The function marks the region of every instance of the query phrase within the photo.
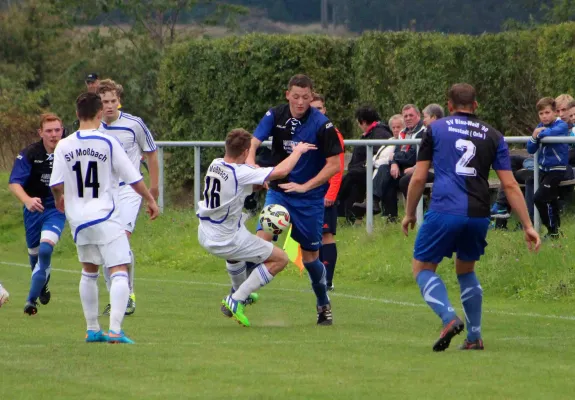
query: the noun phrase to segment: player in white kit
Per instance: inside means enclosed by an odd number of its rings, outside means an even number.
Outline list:
[[[222,311],[226,316],[233,317],[243,326],[251,326],[244,312],[246,302],[252,293],[270,282],[288,263],[288,256],[283,250],[249,232],[244,224],[247,217],[242,211],[245,198],[253,192],[254,185],[260,186],[269,181],[284,178],[292,171],[302,154],[317,148],[313,145],[301,142],[293,147],[293,153],[274,168],[255,168],[244,163],[249,153],[252,135],[242,129],[234,129],[227,135],[224,158],[215,159],[210,165],[206,174],[203,198],[198,204],[198,216],[200,220],[198,231],[199,244],[210,253],[226,260],[226,267],[232,282],[233,292],[222,301]],[[256,266],[251,274],[247,277],[246,262],[254,262]]]
[[[154,199],[148,190],[139,171],[134,167],[119,142],[113,137],[103,134],[97,130],[102,116],[102,102],[98,94],[84,93],[77,98],[76,105],[77,115],[80,121],[80,129],[59,142],[55,150],[53,168],[50,184],[58,209],[66,214],[77,249],[79,259],[83,267],[79,290],[87,326],[86,342],[134,343],[124,334],[121,326],[130,294],[128,268],[132,257],[129,243],[120,213],[117,184],[120,179],[129,185],[146,200],[150,218],[155,220],[159,211]],[[97,282],[99,266],[109,271],[110,281],[110,322],[108,334],[103,333],[98,322],[98,287]]]
[[[119,140],[133,165],[138,171],[142,158],[144,153],[149,164],[150,182],[150,192],[157,201],[159,194],[158,184],[159,180],[159,168],[156,145],[150,131],[141,119],[118,109],[123,90],[122,86],[109,79],[100,81],[97,92],[101,97],[103,104],[103,119],[99,129],[102,132],[115,137]],[[138,194],[125,182],[120,182],[119,202],[120,214],[129,240],[135,227],[137,218],[141,203],[142,197]],[[130,298],[126,314],[129,315],[135,313],[136,299],[134,291],[134,275],[135,257],[130,264]],[[104,314],[108,312],[110,308],[106,307]],[[109,279],[105,276],[108,287]]]

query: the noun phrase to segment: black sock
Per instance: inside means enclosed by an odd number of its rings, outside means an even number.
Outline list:
[[[326,279],[328,287],[332,286],[335,268],[337,260],[337,248],[335,243],[331,243],[329,244],[325,244],[321,247],[320,252],[320,259],[324,265],[326,269]]]

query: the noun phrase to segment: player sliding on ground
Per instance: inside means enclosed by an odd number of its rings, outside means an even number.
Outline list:
[[[461,291],[461,299],[469,333],[460,350],[484,350],[484,344],[481,335],[482,289],[474,271],[475,265],[487,246],[486,237],[490,221],[490,200],[488,178],[491,166],[496,171],[511,206],[517,214],[523,227],[527,244],[530,250],[538,250],[541,242],[538,234],[533,228],[522,193],[511,171],[508,147],[501,133],[477,118],[474,113],[478,106],[475,97],[475,89],[469,84],[454,84],[448,92],[448,106],[451,116],[433,122],[423,135],[416,168],[408,189],[406,215],[402,223],[403,231],[407,236],[409,227],[413,229],[416,221],[415,211],[425,187],[428,172],[433,162],[435,177],[430,206],[416,239],[413,260],[413,273],[425,301],[442,320],[444,328],[433,347],[433,351],[445,351],[449,346],[452,338],[464,329],[464,323],[456,314],[448,298],[446,287],[435,271],[444,257],[450,258],[456,253],[455,267]]]
[[[232,316],[245,327],[251,325],[244,313],[246,302],[255,291],[268,284],[288,263],[288,256],[283,250],[249,232],[244,224],[248,216],[242,213],[245,198],[252,193],[254,185],[262,185],[267,182],[284,178],[292,171],[302,154],[317,148],[313,145],[301,142],[294,146],[290,156],[273,168],[255,168],[245,164],[250,148],[252,137],[248,132],[242,129],[234,129],[227,136],[225,144],[225,156],[214,160],[210,165],[206,174],[202,201],[198,203],[198,215],[200,222],[198,229],[199,244],[212,254],[226,260],[227,269],[232,282],[233,292],[222,301],[222,312],[228,316]],[[252,262],[256,264],[254,271],[247,277],[246,262]]]
[[[55,151],[53,168],[50,184],[58,209],[66,214],[77,249],[79,259],[83,267],[79,290],[87,326],[86,342],[133,343],[124,333],[121,327],[130,294],[128,271],[132,258],[131,250],[118,204],[118,192],[117,185],[120,179],[125,182],[147,201],[148,212],[152,220],[158,216],[159,211],[154,199],[148,190],[139,171],[133,165],[119,141],[112,137],[98,132],[103,110],[102,99],[95,93],[84,93],[77,98],[76,105],[77,115],[80,121],[79,131],[60,141]],[[111,282],[110,291],[110,302],[111,306],[109,331],[107,335],[102,332],[98,320],[98,285],[99,265],[108,269]]]

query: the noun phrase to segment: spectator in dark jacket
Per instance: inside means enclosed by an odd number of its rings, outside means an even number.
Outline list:
[[[397,222],[398,209],[397,202],[397,195],[399,179],[403,176],[403,171],[408,168],[414,166],[416,162],[416,146],[412,145],[404,145],[400,146],[396,146],[393,158],[389,165],[383,165],[379,167],[374,184],[374,214],[381,213],[380,202],[383,202],[385,214],[390,222]],[[406,104],[402,110],[402,114],[406,127],[400,134],[400,139],[420,138],[425,130],[419,109],[414,104]],[[358,213],[365,212],[366,203],[358,203],[353,205]]]
[[[365,197],[366,187],[366,160],[367,150],[365,146],[356,146],[353,151],[352,157],[348,165],[347,172],[343,179],[338,197],[339,207],[339,216],[345,216],[351,223],[354,219],[353,214],[351,209],[354,202],[359,201]],[[391,138],[392,134],[388,126],[382,122],[380,117],[376,110],[371,107],[364,106],[357,109],[355,115],[358,124],[362,131],[361,140],[374,139],[382,140]],[[373,151],[374,155],[378,150],[379,146],[374,146]]]

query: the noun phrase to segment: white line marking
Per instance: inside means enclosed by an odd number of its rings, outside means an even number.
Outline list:
[[[340,293],[330,293],[329,296],[381,303],[409,307],[428,307],[425,304],[400,301],[390,299],[362,296]],[[492,314],[519,317],[562,320],[575,321],[575,316],[567,316],[547,314],[502,311],[500,310],[485,310],[482,312]],[[231,285],[227,283],[205,282],[181,280],[151,279],[150,278],[136,278],[136,280],[160,283],[185,284],[192,285],[227,287]],[[283,292],[306,293],[312,290],[281,288],[272,287],[265,290]],[[26,264],[7,262],[0,261],[0,265],[12,266],[30,268],[30,265]],[[66,269],[58,269],[52,268],[52,271],[77,274],[79,275],[81,271],[70,270]]]

